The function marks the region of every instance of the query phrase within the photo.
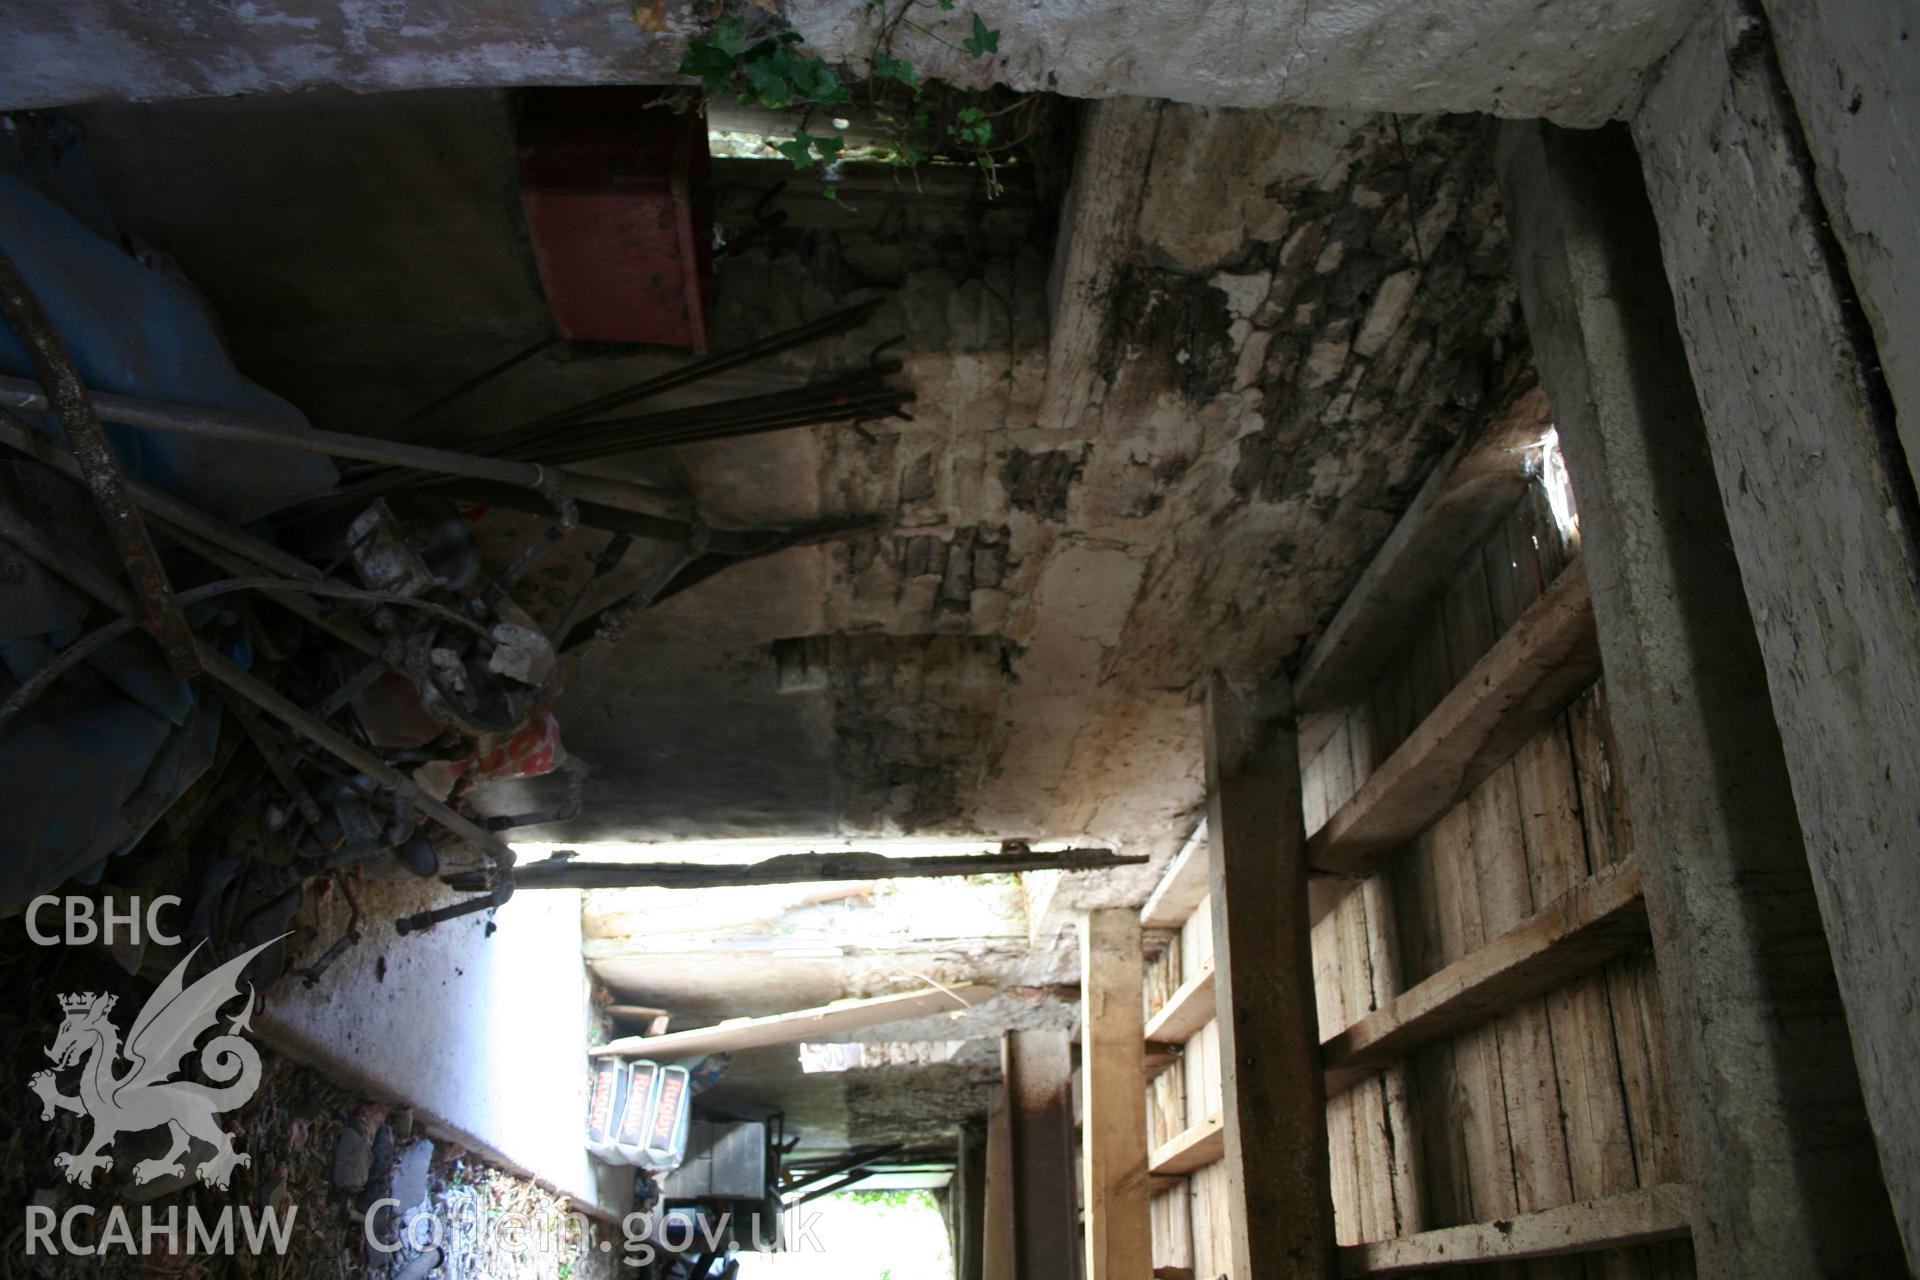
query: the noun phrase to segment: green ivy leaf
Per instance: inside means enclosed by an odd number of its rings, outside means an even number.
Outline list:
[[[815,162],[809,140],[803,141],[806,137],[804,132],[797,138],[776,143],[774,149],[790,160],[796,169],[803,170],[810,169]]]
[[[974,57],[980,57],[997,51],[1000,32],[996,29],[989,29],[976,12],[972,16],[972,35],[963,42],[963,48]]]
[[[770,108],[781,108],[790,104],[793,97],[792,87],[775,59],[769,58],[746,63],[743,68],[749,83],[758,97],[761,105]]]
[[[700,77],[709,92],[723,91],[736,63],[736,59],[711,42],[703,40],[690,45],[684,54],[677,74]]]
[[[917,92],[922,88],[917,73],[910,60],[900,59],[884,53],[876,53],[873,62],[874,73],[879,78],[896,80]]]
[[[822,192],[823,197],[830,200],[838,200],[839,196],[839,191],[837,187],[828,186]]]
[[[750,46],[745,25],[741,22],[729,20],[715,23],[705,42],[729,57],[737,58],[745,54]]]
[[[814,60],[812,84],[807,91],[813,102],[822,105],[837,105],[850,100],[850,94],[831,67],[823,60]]]

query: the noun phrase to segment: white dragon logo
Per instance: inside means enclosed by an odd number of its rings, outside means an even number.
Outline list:
[[[210,1039],[200,1052],[201,1073],[218,1085],[170,1080],[202,1034],[217,1024],[220,1008],[239,996],[238,975],[272,940],[217,967],[188,987],[183,979],[199,945],[173,969],[138,1013],[122,1050],[118,1030],[109,1018],[117,997],[88,992],[60,997],[65,1018],[47,1055],[56,1065],[33,1075],[28,1086],[42,1099],[44,1121],[61,1109],[94,1119],[93,1136],[82,1151],[56,1155],[55,1162],[69,1181],[88,1188],[95,1171],[113,1167],[108,1149],[119,1134],[169,1127],[172,1145],[162,1157],[140,1161],[133,1170],[136,1184],[186,1172],[183,1160],[194,1138],[213,1147],[215,1153],[201,1164],[197,1174],[207,1185],[226,1189],[234,1167],[250,1164],[250,1157],[234,1149],[234,1135],[222,1131],[218,1114],[248,1101],[261,1083],[261,1062],[256,1048],[239,1033],[247,1029],[254,996],[250,986],[243,1009],[230,1017],[227,1032]],[[81,1064],[77,1097],[59,1093],[56,1073]],[[131,1064],[122,1075],[114,1072],[122,1056]]]

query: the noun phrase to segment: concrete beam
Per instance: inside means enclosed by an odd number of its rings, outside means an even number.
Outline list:
[[[1083,99],[1134,95],[1240,108],[1285,103],[1397,111],[1475,110],[1594,123],[1618,113],[1636,94],[1640,77],[1684,31],[1692,7],[1649,0],[1483,0],[1468,6],[1445,0],[1350,0],[1342,5],[1285,0],[1263,7],[1256,21],[1234,0],[980,0],[948,14],[923,17],[932,34],[900,30],[894,52],[950,83],[1054,91]],[[671,80],[696,20],[683,6],[658,6],[664,30],[643,31],[627,4],[583,6],[575,0],[412,0],[375,6],[284,0],[241,6],[154,6],[135,0],[24,0],[9,7],[9,39],[0,49],[0,109],[63,105],[82,101],[221,96],[338,87],[360,92],[433,87],[662,82]],[[875,14],[865,0],[795,0],[783,8],[792,24],[821,55],[863,66],[874,49]],[[974,9],[1000,35],[998,55],[975,59],[959,49]]]
[[[1914,270],[1920,254],[1920,129],[1920,26],[1910,0],[1764,0],[1781,66],[1806,134],[1813,175],[1872,332],[1898,416],[1900,438],[1910,468],[1920,463],[1920,292]]]
[[[1816,168],[1763,21],[1737,4],[1677,51],[1633,123],[1720,493],[1758,642],[1880,1158],[1912,1265],[1920,1263],[1920,1093],[1912,1084],[1920,1055],[1920,831],[1920,510],[1880,352],[1860,315],[1878,276],[1857,287],[1814,178]],[[1837,23],[1876,6],[1865,3],[1822,10]],[[1902,286],[1912,288],[1914,261],[1902,259]],[[1894,210],[1911,232],[1912,206]]]
[[[1833,1050],[1846,1033],[1777,728],[1767,702],[1767,677],[1723,512],[1634,153],[1623,132],[1574,136],[1536,123],[1504,127],[1498,157],[1528,328],[1576,485],[1607,685],[1658,964],[1675,1106],[1693,1197],[1694,1245],[1703,1277],[1834,1276],[1898,1268],[1899,1246],[1870,1147],[1853,1063]]]

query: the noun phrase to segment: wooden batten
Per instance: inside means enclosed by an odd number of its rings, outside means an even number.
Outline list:
[[[1599,675],[1599,657],[1584,565],[1577,559],[1434,709],[1399,748],[1307,842],[1308,866],[1325,875],[1358,876],[1445,814]]]
[[[1450,1266],[1520,1261],[1641,1245],[1683,1238],[1689,1234],[1687,1187],[1679,1184],[1664,1184],[1505,1219],[1424,1232],[1402,1238],[1344,1247],[1339,1250],[1339,1271],[1343,1278],[1401,1274]]]
[[[589,1050],[594,1056],[642,1056],[666,1059],[792,1043],[816,1036],[951,1011],[961,1011],[999,995],[993,987],[970,985],[947,989],[933,989],[845,1002],[759,1018],[729,1020],[713,1026],[651,1036],[623,1037]]]
[[[1482,431],[1457,443],[1435,468],[1302,664],[1294,684],[1301,716],[1301,755],[1310,759],[1332,730],[1332,712],[1358,698],[1392,653],[1404,643],[1406,619],[1420,616],[1446,591],[1463,561],[1507,512],[1529,481],[1525,449],[1540,439],[1553,421],[1544,392],[1534,387]]]
[[[1207,830],[1204,820],[1196,826],[1139,912],[1143,928],[1177,929],[1190,917],[1208,891]]]
[[[1235,1277],[1332,1275],[1335,1217],[1329,1181],[1328,1133],[1310,941],[1301,775],[1290,691],[1283,678],[1247,694],[1216,674],[1208,690],[1204,727],[1208,806],[1209,891],[1222,1124],[1216,1158],[1223,1162],[1225,1203]],[[1162,1148],[1164,1173],[1189,1160],[1198,1168],[1215,1149],[1206,1123]]]
[[[1215,1115],[1189,1127],[1152,1151],[1149,1162],[1149,1172],[1157,1178],[1184,1175],[1222,1159],[1225,1154],[1225,1130],[1222,1116]]]
[[[1174,991],[1161,1008],[1145,1025],[1145,1040],[1159,1044],[1179,1045],[1192,1038],[1209,1021],[1216,1017],[1216,1009],[1213,967],[1209,964]]]
[[[1083,996],[1082,1078],[1085,1241],[1085,1280],[1134,1280],[1152,1267],[1145,1112],[1141,1104],[1144,1090],[1141,925],[1131,909],[1111,908],[1092,911],[1083,923],[1081,957]]]
[[[642,1024],[645,1028],[640,1034],[649,1037],[657,1037],[665,1034],[670,1024],[671,1015],[667,1010],[651,1007],[620,1004],[608,1005],[606,1011],[610,1017],[617,1021]]]
[[[1517,926],[1396,997],[1323,1042],[1329,1095],[1341,1091],[1367,1074],[1403,1058],[1420,1047],[1486,1021],[1523,1000],[1562,985],[1622,953],[1648,936],[1639,874],[1630,862],[1606,867]]]

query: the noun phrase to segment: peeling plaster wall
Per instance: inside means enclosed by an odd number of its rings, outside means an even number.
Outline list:
[[[979,0],[978,11],[1002,33],[999,56],[982,65],[926,36],[909,35],[900,49],[944,78],[1085,97],[1152,96],[1209,105],[1297,104],[1415,112],[1472,110],[1590,125],[1618,115],[1637,93],[1640,70],[1653,64],[1682,34],[1698,6],[1643,0],[1400,0],[1286,1],[1257,10],[1219,0],[1052,0],[1037,4]],[[656,82],[671,78],[693,18],[685,9],[668,8],[666,31],[650,35],[614,0],[342,0],[235,0],[195,5],[154,5],[132,0],[22,0],[10,7],[8,40],[0,49],[0,109],[62,105],[102,99],[152,100],[339,87],[362,91],[464,86]],[[797,0],[788,7],[793,25],[826,55],[863,64],[872,43],[872,10],[861,0]]]
[[[1461,117],[1398,121],[1310,111],[1240,112],[1165,106],[1138,148],[1149,157],[1135,245],[1111,292],[1092,405],[1079,422],[1096,446],[1069,514],[1083,570],[1063,569],[1062,584],[1101,574],[1133,598],[1118,636],[1078,626],[1072,611],[1038,608],[1020,674],[1034,684],[1080,679],[1095,713],[1064,731],[1035,700],[1014,708],[991,805],[1033,808],[1042,780],[1063,779],[1055,810],[1092,831],[1128,833],[1135,847],[1168,857],[1198,818],[1201,755],[1194,690],[1212,668],[1252,681],[1278,670],[1331,613],[1442,447],[1525,388],[1530,377],[1482,121]],[[1073,909],[1105,899],[1106,884],[1072,876],[1035,916],[1036,938],[1050,940]]]

